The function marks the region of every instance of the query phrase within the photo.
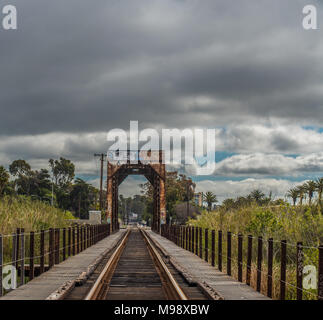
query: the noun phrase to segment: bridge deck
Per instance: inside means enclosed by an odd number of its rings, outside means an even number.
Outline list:
[[[259,293],[249,286],[235,280],[231,277],[226,275],[210,265],[209,264],[192,253],[179,247],[172,242],[151,231],[148,231],[149,235],[160,245],[170,258],[171,257],[182,268],[193,278],[197,279],[203,283],[204,282],[212,288],[226,300],[270,300],[269,298]]]
[[[63,262],[55,266],[48,271],[24,285],[10,292],[0,299],[5,300],[45,300],[53,293],[78,278],[89,270],[95,263],[97,261],[113,248],[124,234],[126,230],[120,230],[120,231],[100,241],[77,255],[69,258]]]

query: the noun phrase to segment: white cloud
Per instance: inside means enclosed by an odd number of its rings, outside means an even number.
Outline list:
[[[234,181],[230,180],[224,181],[215,181],[207,180],[196,182],[197,187],[196,188],[196,192],[205,192],[209,191],[214,192],[217,196],[220,202],[227,198],[235,198],[239,196],[245,196],[255,189],[261,189],[267,196],[271,192],[274,199],[280,197],[284,198],[287,191],[294,186],[303,183],[301,182],[292,182],[287,180],[279,179],[257,179],[250,178],[240,181]]]
[[[293,157],[286,156],[279,154],[264,154],[260,153],[250,154],[242,154],[233,156],[223,160],[216,164],[215,175],[233,176],[238,175],[246,175],[250,176],[255,175],[282,175],[297,176],[304,173],[310,173],[323,172],[323,152],[318,153]]]

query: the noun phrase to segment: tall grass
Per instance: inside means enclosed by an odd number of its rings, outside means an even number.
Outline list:
[[[38,200],[33,200],[27,197],[21,196],[16,197],[6,196],[0,199],[0,234],[10,234],[15,232],[16,228],[24,228],[25,232],[36,231],[43,229],[65,227],[70,223],[65,219],[72,219],[73,217],[71,213],[63,211]]]
[[[223,230],[223,270],[226,271],[226,232],[232,231],[232,274],[236,279],[238,274],[237,254],[238,240],[237,235],[240,233],[244,235],[243,248],[243,277],[245,282],[247,247],[247,235],[254,235],[252,257],[251,287],[256,287],[256,279],[257,269],[256,265],[257,251],[257,237],[263,237],[263,264],[262,269],[263,273],[261,285],[261,292],[266,294],[267,290],[267,256],[268,252],[267,239],[274,238],[273,286],[273,298],[279,299],[280,273],[280,240],[287,240],[288,245],[287,250],[286,299],[296,299],[296,246],[298,241],[303,242],[304,247],[304,265],[311,265],[318,266],[318,251],[317,246],[323,242],[323,217],[318,212],[316,207],[302,206],[298,206],[294,207],[287,204],[273,207],[261,207],[253,204],[241,208],[227,210],[223,207],[211,212],[203,211],[201,215],[196,219],[191,219],[188,224],[210,230]],[[310,290],[303,293],[304,299],[315,299],[318,290]],[[209,249],[210,247],[210,233],[209,231]],[[216,240],[216,252],[218,244]],[[203,237],[203,248],[204,246],[204,235]]]

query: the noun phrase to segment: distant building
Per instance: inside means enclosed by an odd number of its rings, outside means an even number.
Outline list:
[[[202,207],[203,205],[203,192],[197,192],[199,193],[195,193],[194,196],[194,203],[199,206]]]

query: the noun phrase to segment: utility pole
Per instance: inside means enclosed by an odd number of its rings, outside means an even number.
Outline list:
[[[192,185],[192,180],[188,179],[190,180],[187,180],[186,190],[187,194],[186,193],[187,201],[187,220],[189,217],[189,211],[190,213],[189,209],[190,195],[190,193],[191,190],[190,189]]]
[[[99,201],[100,207],[101,212],[103,208],[102,202],[103,204],[103,173],[104,163],[104,159],[106,156],[106,155],[102,153],[103,154],[94,154],[95,157],[100,157],[101,164],[100,181],[100,199]]]
[[[54,186],[53,181],[52,179],[52,183],[51,198],[51,206],[53,206],[54,200]]]

